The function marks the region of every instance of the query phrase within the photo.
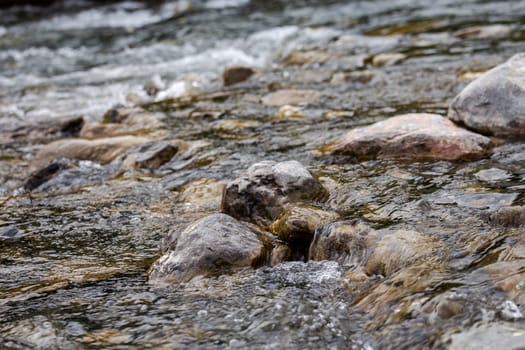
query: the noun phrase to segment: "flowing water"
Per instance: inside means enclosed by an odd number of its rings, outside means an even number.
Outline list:
[[[525,1],[473,0],[313,1],[181,0],[101,4],[88,1],[63,1],[44,8],[19,6],[0,9],[0,131],[69,116],[83,116],[86,121],[99,121],[106,110],[117,104],[142,106],[154,119],[164,138],[201,142],[192,156],[171,161],[155,171],[116,171],[115,166],[83,161],[42,186],[30,198],[19,191],[30,171],[29,164],[43,142],[5,142],[0,145],[0,200],[16,195],[0,206],[0,229],[15,225],[20,237],[0,239],[0,347],[8,349],[157,348],[316,348],[353,349],[448,348],[452,335],[481,324],[504,322],[525,331],[523,282],[510,291],[497,284],[505,277],[523,278],[523,269],[492,277],[483,268],[510,255],[525,258],[525,233],[522,227],[505,227],[492,223],[489,216],[500,206],[525,205],[525,142],[519,139],[498,141],[490,156],[477,161],[416,163],[372,160],[357,164],[312,157],[312,150],[353,128],[405,112],[430,112],[445,115],[451,99],[479,72],[484,71],[525,50]],[[347,219],[359,220],[377,228],[411,229],[436,238],[441,244],[434,258],[445,263],[418,266],[422,276],[408,275],[404,288],[390,288],[382,276],[374,276],[363,286],[355,286],[335,262],[291,262],[214,278],[197,278],[188,283],[159,289],[147,284],[147,269],[160,254],[161,242],[171,229],[180,229],[200,217],[219,210],[220,186],[256,161],[298,159],[320,178],[331,194],[325,205]],[[277,107],[263,105],[259,99],[275,88],[316,90],[321,93],[319,102],[302,107],[303,118],[276,120]],[[247,81],[225,89],[221,77],[224,67],[234,65],[255,67],[257,74]],[[430,307],[444,298],[462,304],[462,313],[440,318]],[[501,32],[481,38],[453,34],[475,25],[500,25]],[[403,53],[406,59],[394,65],[373,66],[371,59],[375,54]],[[360,72],[365,80],[336,80],[338,73]],[[150,97],[143,86],[154,80],[161,92]]]

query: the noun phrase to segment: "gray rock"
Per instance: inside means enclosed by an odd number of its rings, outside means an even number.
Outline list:
[[[448,114],[449,119],[465,125],[472,130],[491,135],[506,136],[516,136],[525,135],[525,53],[514,56],[505,63],[498,66],[487,72],[471,83],[451,102]]]
[[[129,155],[124,162],[130,167],[135,168],[157,169],[164,164],[172,159],[178,151],[177,145],[164,141],[153,141],[142,146],[135,152]]]
[[[243,175],[227,184],[224,191],[221,205],[222,211],[238,219],[268,225],[279,215],[285,204],[306,200],[322,199],[325,194],[325,190],[315,177],[301,164],[296,161],[287,161],[278,163],[271,161],[262,161],[251,166]]]
[[[525,340],[525,329],[521,328],[516,324],[503,323],[492,323],[484,325],[479,325],[452,335],[446,336],[445,340],[449,342],[448,350],[520,350],[524,348]]]
[[[463,158],[479,157],[485,153],[491,143],[488,138],[460,128],[445,118],[439,115],[422,113],[414,113],[393,117],[369,126],[353,129],[331,144],[320,147],[320,154],[337,155],[345,155],[354,157],[359,160],[379,158],[383,159],[398,158],[413,160],[451,160]]]
[[[17,227],[13,225],[8,225],[10,226],[0,228],[0,239],[7,240],[17,239],[22,237],[22,233],[19,231]]]
[[[492,223],[503,226],[508,227],[514,227],[525,226],[525,206],[506,206],[497,209],[490,215],[489,220]]]
[[[170,245],[171,249],[158,259],[151,268],[149,275],[150,281],[154,283],[175,283],[188,281],[197,275],[214,276],[232,272],[239,268],[246,267],[256,267],[265,262],[265,249],[263,244],[250,228],[225,214],[214,214],[201,219],[188,227],[182,232],[173,232]]]

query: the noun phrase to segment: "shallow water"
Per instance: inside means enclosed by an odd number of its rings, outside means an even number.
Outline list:
[[[487,217],[500,206],[525,205],[525,143],[519,139],[502,141],[485,159],[467,162],[438,162],[416,163],[375,160],[351,165],[338,159],[315,159],[311,151],[350,129],[405,112],[431,112],[445,115],[450,101],[468,82],[464,74],[484,71],[525,49],[525,1],[500,1],[270,1],[124,2],[99,6],[86,1],[55,5],[46,9],[19,7],[0,9],[0,130],[74,114],[96,122],[114,104],[141,105],[155,116],[166,138],[208,143],[189,158],[173,160],[154,172],[132,171],[121,173],[113,166],[82,162],[28,196],[15,196],[0,207],[0,228],[15,224],[22,237],[0,240],[0,348],[23,348],[297,348],[372,349],[395,348],[446,348],[449,335],[477,324],[501,320],[504,301],[513,299],[523,314],[523,290],[505,294],[482,269],[525,243],[523,228],[506,228],[493,224]],[[173,229],[181,229],[198,218],[218,210],[217,190],[192,192],[192,184],[224,182],[260,159],[299,160],[317,175],[331,193],[326,205],[346,219],[358,219],[376,228],[409,229],[437,237],[442,247],[434,257],[441,264],[424,266],[417,282],[408,277],[402,290],[387,289],[398,277],[375,276],[363,286],[356,286],[334,262],[293,262],[165,288],[148,286],[146,270],[160,254],[161,240]],[[41,143],[8,142],[0,144],[0,202],[18,190]],[[278,109],[258,102],[273,87],[320,90],[320,102],[303,108],[303,119],[278,121],[271,117]],[[480,24],[503,24],[512,29],[500,37],[464,40],[451,35],[457,30]],[[223,67],[236,64],[254,67],[258,73],[246,82],[227,88],[221,87]],[[444,320],[424,308],[443,296],[462,304],[464,311]],[[325,52],[329,59],[298,65],[285,64],[285,58],[296,50]],[[402,52],[408,57],[396,66],[372,67],[370,57],[381,52]],[[335,73],[366,70],[375,74],[370,82],[333,82]],[[142,87],[153,79],[161,82],[161,91],[153,98]],[[394,297],[382,306],[378,292],[383,286]],[[514,328],[525,329],[523,318],[513,321]],[[366,295],[377,296],[377,303],[367,303]]]

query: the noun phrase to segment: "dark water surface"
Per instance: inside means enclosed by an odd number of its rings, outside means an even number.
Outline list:
[[[478,73],[488,69],[525,50],[525,1],[451,0],[415,1],[266,1],[214,0],[210,1],[121,2],[110,4],[68,1],[43,8],[20,6],[0,9],[0,131],[66,116],[82,116],[88,121],[99,121],[105,111],[116,104],[141,105],[154,115],[164,138],[203,142],[203,147],[189,159],[172,161],[154,172],[136,171],[117,173],[113,168],[86,161],[37,190],[31,199],[21,194],[0,206],[0,230],[14,224],[22,237],[0,240],[0,349],[153,348],[369,349],[448,348],[451,335],[481,324],[504,322],[525,333],[523,316],[510,323],[505,311],[510,300],[524,314],[525,283],[506,293],[495,285],[505,275],[489,278],[482,268],[513,254],[524,260],[525,242],[524,229],[494,225],[487,217],[500,206],[525,205],[525,141],[518,139],[502,141],[487,158],[475,161],[414,163],[372,160],[358,164],[337,164],[312,157],[312,150],[353,128],[405,112],[430,112],[445,115],[451,99]],[[335,262],[293,262],[211,279],[197,278],[187,284],[158,289],[147,284],[147,268],[160,254],[160,243],[171,229],[181,228],[218,208],[221,184],[261,159],[283,160],[296,159],[308,165],[332,193],[326,205],[348,219],[358,219],[376,228],[412,229],[437,238],[442,247],[435,255],[444,264],[421,266],[422,279],[411,274],[402,290],[386,289],[384,305],[379,291],[381,276],[356,289]],[[8,142],[0,144],[0,203],[18,190],[41,143]],[[319,103],[302,108],[303,119],[277,121],[272,117],[279,108],[262,105],[258,99],[276,86],[288,89],[310,89],[322,92]],[[224,89],[221,78],[224,66],[243,65],[256,68],[257,74],[246,82]],[[440,298],[454,300],[463,306],[462,312],[446,319],[427,307]],[[474,25],[497,25],[501,32],[484,38],[466,38],[452,34]],[[373,55],[396,52],[407,56],[397,65],[372,66]],[[337,81],[337,73],[366,71],[373,73],[371,81]],[[288,64],[291,52],[313,52],[326,58],[306,60],[302,65]],[[142,87],[151,80],[160,82],[161,91],[153,98]],[[368,294],[377,299],[377,303],[363,302]]]

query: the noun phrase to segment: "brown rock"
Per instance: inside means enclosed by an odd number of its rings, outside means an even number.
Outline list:
[[[67,139],[53,142],[45,146],[35,157],[32,164],[32,168],[40,168],[46,165],[54,159],[62,158],[66,158],[82,160],[89,160],[105,164],[110,162],[118,156],[122,154],[127,150],[149,141],[149,139],[143,137],[123,136],[122,137],[106,138],[94,140],[72,139]]]
[[[398,158],[413,160],[425,160],[430,159],[453,160],[463,158],[479,157],[486,153],[491,142],[488,138],[460,128],[445,118],[434,114],[414,113],[393,117],[366,127],[357,128],[352,130],[331,144],[321,147],[320,152],[324,154],[338,154],[352,156],[359,160],[379,158],[385,159]]]
[[[311,51],[294,51],[289,54],[285,59],[284,57],[283,63],[290,65],[302,65],[312,63],[323,63],[329,61],[335,57],[329,53],[325,51],[319,50],[313,50]]]
[[[406,55],[401,53],[383,53],[373,56],[371,62],[373,66],[388,66],[397,64],[404,60],[406,57]]]
[[[157,169],[164,164],[172,159],[178,151],[178,146],[166,141],[152,141],[154,142],[149,142],[141,146],[134,152],[128,155],[124,161],[124,167],[136,169]]]
[[[268,94],[262,98],[262,103],[266,105],[272,106],[295,105],[300,105],[317,104],[321,96],[320,92],[312,90],[278,90]]]
[[[244,81],[250,78],[255,72],[252,68],[239,66],[231,66],[233,67],[228,67],[224,69],[223,76],[223,80],[224,86],[228,86],[236,84]]]

